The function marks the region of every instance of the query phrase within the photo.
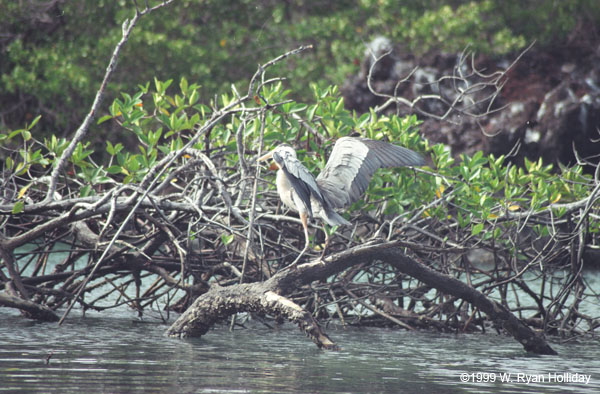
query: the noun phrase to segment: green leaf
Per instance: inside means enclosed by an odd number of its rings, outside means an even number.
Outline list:
[[[8,135],[7,139],[9,140],[16,136],[16,135],[20,134],[24,131],[26,130],[22,129],[19,129],[14,131],[13,131]]]
[[[29,169],[29,165],[27,165],[23,162],[19,162],[16,167],[15,172],[18,175],[23,175]]]
[[[482,223],[478,223],[478,224],[472,227],[471,234],[474,236],[478,235],[483,230],[484,224]]]
[[[159,81],[155,76],[154,80],[156,92],[160,94],[164,93],[164,91],[163,86],[161,81]]]
[[[188,88],[188,83],[185,77],[182,77],[180,83],[180,87],[181,91],[184,96],[187,96]]]
[[[199,95],[197,90],[194,90],[189,97],[188,102],[190,106],[194,105],[198,100],[199,99]]]
[[[230,234],[226,235],[227,234],[222,234],[221,236],[221,240],[224,245],[226,246],[230,244],[232,242],[234,238],[234,234]]]
[[[114,174],[112,175],[123,173],[123,167],[118,165],[113,165],[109,167],[105,170],[110,174]]]
[[[344,104],[344,102],[343,98],[340,98],[337,103],[335,107],[334,112],[336,114],[340,112],[343,108]]]
[[[113,118],[113,116],[111,115],[106,115],[104,116],[103,116],[99,119],[98,119],[97,123],[98,125],[105,122],[106,121]]]
[[[140,93],[145,94],[148,92],[149,88],[149,86],[150,82],[147,82],[146,85],[144,85],[138,84],[138,88],[140,89]]]
[[[107,140],[106,143],[107,143],[107,147],[106,149],[108,153],[112,156],[114,156],[116,152],[115,153],[114,147],[111,142]]]
[[[24,208],[24,203],[23,201],[19,201],[17,202],[16,202],[12,210],[12,214],[18,214],[22,212]]]
[[[93,191],[93,190],[90,185],[85,185],[87,186],[83,186],[80,190],[80,197],[86,197],[91,195]]]
[[[38,115],[27,127],[28,130],[31,130],[38,122],[41,118],[42,115]]]
[[[312,105],[314,106],[310,106],[307,112],[307,116],[309,121],[313,120],[316,111],[318,107],[317,105]]]
[[[115,117],[120,115],[120,107],[119,100],[117,99],[115,99],[112,104],[109,108],[109,111],[112,117]]]

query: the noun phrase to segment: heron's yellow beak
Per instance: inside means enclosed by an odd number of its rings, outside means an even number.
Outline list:
[[[272,158],[273,154],[273,151],[271,151],[257,159],[258,162],[264,161]]]
[[[273,153],[273,151],[271,151],[257,159],[258,162],[264,161],[270,159],[272,159]],[[278,165],[274,162],[267,168],[270,170],[277,170],[279,169]]]

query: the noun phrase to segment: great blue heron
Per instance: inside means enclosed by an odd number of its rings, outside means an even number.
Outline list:
[[[257,160],[262,161],[272,158],[278,168],[276,180],[277,190],[283,203],[299,213],[305,236],[305,247],[290,266],[294,266],[310,246],[307,220],[315,214],[330,226],[348,225],[352,224],[337,213],[334,209],[343,209],[359,199],[366,190],[373,175],[378,168],[408,166],[419,166],[425,163],[424,158],[419,154],[406,148],[381,141],[355,137],[341,137],[335,144],[325,168],[315,179],[309,171],[297,158],[295,150],[288,145],[280,145]]]

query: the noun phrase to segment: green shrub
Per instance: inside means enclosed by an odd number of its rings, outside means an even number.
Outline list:
[[[161,12],[146,16],[131,37],[119,62],[119,69],[109,87],[107,96],[116,97],[119,91],[130,91],[142,81],[184,76],[202,87],[197,93],[204,102],[235,83],[241,91],[258,63],[302,44],[313,44],[315,49],[310,53],[274,68],[277,74],[286,75],[295,99],[306,102],[311,96],[308,80],[322,88],[332,84],[340,85],[349,74],[356,73],[364,51],[364,44],[376,36],[385,35],[395,43],[402,44],[411,52],[420,54],[430,50],[459,51],[469,45],[473,51],[495,54],[517,51],[536,39],[543,45],[557,45],[581,21],[589,20],[594,25],[600,21],[600,4],[592,0],[561,2],[547,0],[524,3],[520,1],[430,1],[402,3],[388,0],[368,0],[335,2],[205,1],[181,0]],[[6,10],[0,29],[6,33],[0,44],[0,107],[5,108],[2,128],[17,128],[40,114],[44,115],[38,133],[64,135],[72,133],[90,105],[113,48],[121,36],[121,23],[134,12],[132,3],[127,1],[62,2],[47,10],[34,2],[28,3],[0,0],[0,9]]]
[[[455,162],[443,144],[431,146],[419,136],[417,117],[379,116],[372,112],[358,116],[345,110],[337,88],[320,89],[317,85],[312,85],[313,99],[310,103],[300,103],[289,99],[290,93],[280,82],[263,88],[261,95],[271,106],[260,119],[256,111],[249,112],[241,106],[211,129],[209,138],[202,139],[193,147],[201,151],[218,152],[227,179],[239,173],[239,151],[246,152],[245,162],[250,162],[257,153],[262,129],[267,149],[285,141],[298,147],[299,157],[315,175],[325,166],[328,151],[336,138],[358,131],[366,137],[394,142],[429,155],[434,167],[416,175],[406,169],[380,171],[375,175],[365,198],[355,203],[352,210],[362,212],[377,210],[382,216],[391,218],[409,213],[440,226],[500,244],[507,242],[502,236],[506,230],[527,215],[550,214],[557,220],[567,213],[564,203],[580,201],[589,195],[594,186],[593,179],[583,173],[581,167],[561,168],[558,173],[540,160],[534,162],[526,161],[524,169],[505,163],[505,157],[485,156],[479,151],[472,158],[462,154],[460,162]],[[93,160],[89,142],[80,143],[70,159],[70,165],[75,177],[64,177],[62,181],[74,195],[62,197],[90,196],[105,190],[104,184],[139,184],[165,155],[178,151],[211,116],[215,108],[234,103],[235,94],[219,96],[217,102],[205,104],[199,100],[199,86],[182,78],[177,86],[170,81],[159,81],[143,86],[133,94],[124,93],[111,104],[109,114],[100,118],[97,123],[112,122],[118,124],[119,131],[106,140],[105,154],[101,161]],[[31,135],[37,119],[25,128],[8,134],[0,134],[0,145],[19,139],[22,148],[7,157],[3,171],[11,174],[21,186],[15,211],[22,211],[25,196],[43,192],[44,185],[36,181],[36,177],[48,171],[67,143],[63,138],[52,136],[42,141],[32,139]],[[138,141],[135,149],[126,148],[121,142],[128,135]],[[237,133],[242,128],[244,149],[238,146]],[[537,226],[535,231],[546,235],[551,229]],[[590,219],[590,229],[598,230],[596,219]],[[322,135],[319,139],[311,136],[308,127]],[[164,176],[177,167],[173,166]]]

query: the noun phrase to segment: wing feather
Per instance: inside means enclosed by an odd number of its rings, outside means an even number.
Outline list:
[[[363,138],[349,137],[342,137],[335,144],[325,168],[316,179],[317,184],[333,208],[343,208],[358,200],[366,190],[374,173],[380,168],[407,166],[419,166],[425,163],[424,158],[419,154],[406,148],[380,141]]]

